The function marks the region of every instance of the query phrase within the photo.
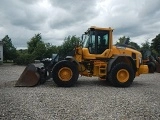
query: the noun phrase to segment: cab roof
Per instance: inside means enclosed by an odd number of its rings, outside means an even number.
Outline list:
[[[115,30],[110,27],[106,28],[105,28],[94,26],[89,27],[91,28],[87,28],[89,29],[85,32],[83,33],[87,34],[90,30],[101,30],[107,31],[111,31]]]
[[[112,31],[115,30],[110,27],[106,28],[94,26],[91,26],[89,29],[101,30],[105,30]]]

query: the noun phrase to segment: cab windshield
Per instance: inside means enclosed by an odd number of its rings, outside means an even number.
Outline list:
[[[83,40],[82,39],[83,42],[83,46],[84,48],[88,47],[89,39],[89,34],[83,34],[83,38],[82,36]]]

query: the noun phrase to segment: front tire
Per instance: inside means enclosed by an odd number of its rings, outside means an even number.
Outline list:
[[[132,68],[128,64],[124,63],[117,63],[119,64],[115,64],[111,70],[108,77],[110,82],[114,85],[112,86],[121,87],[127,87],[131,85],[134,79],[134,74],[135,74]]]
[[[73,86],[76,82],[78,78],[79,74],[78,73],[78,69],[76,65],[72,62],[66,60],[62,60],[64,61],[61,61],[54,65],[56,66],[53,67],[52,76],[53,74],[53,79],[56,84],[61,87],[69,87]]]

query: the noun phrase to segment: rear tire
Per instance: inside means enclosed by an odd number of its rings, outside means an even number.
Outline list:
[[[115,64],[111,70],[108,77],[110,82],[111,82],[113,86],[120,87],[127,87],[131,85],[134,79],[134,76],[135,74],[132,68],[128,64],[124,63],[117,63],[119,64]]]
[[[79,74],[78,73],[78,69],[76,65],[72,62],[66,60],[62,60],[64,61],[61,61],[56,64],[55,65],[53,68],[52,74],[54,82],[59,86],[62,87],[69,87],[73,86],[76,82],[78,78]]]

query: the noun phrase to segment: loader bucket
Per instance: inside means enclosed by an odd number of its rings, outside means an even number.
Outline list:
[[[36,65],[31,64],[27,66],[24,70],[20,77],[16,83],[15,86],[20,87],[29,87],[37,85],[39,81],[40,77],[40,76],[37,72],[37,70],[35,66]]]

